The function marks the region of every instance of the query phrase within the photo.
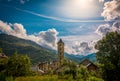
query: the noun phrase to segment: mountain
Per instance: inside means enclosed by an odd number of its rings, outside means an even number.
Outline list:
[[[43,47],[39,45],[32,41],[19,38],[17,38],[17,37],[5,34],[0,34],[0,48],[3,48],[4,53],[8,56],[10,56],[16,52],[17,50],[18,54],[27,54],[30,58],[32,63],[35,63],[47,61],[52,61],[57,59],[57,51],[54,50],[54,51]],[[95,54],[93,53],[86,56],[80,55],[69,54],[65,53],[65,56],[66,58],[76,62],[79,63],[83,60],[85,59],[89,59],[94,62],[95,60],[96,62]]]
[[[35,63],[47,61],[52,61],[57,59],[57,54],[53,54],[55,53],[53,51],[46,48],[44,48],[34,42],[32,42],[32,41],[19,38],[9,35],[4,34],[0,34],[0,48],[3,48],[4,53],[8,56],[10,56],[16,52],[17,50],[18,54],[27,54],[30,58],[32,63]]]
[[[95,53],[92,53],[85,56],[83,55],[76,55],[70,54],[72,55],[65,53],[66,58],[67,58],[78,63],[79,63],[84,60],[87,59],[88,59],[93,62],[96,62],[96,57]]]

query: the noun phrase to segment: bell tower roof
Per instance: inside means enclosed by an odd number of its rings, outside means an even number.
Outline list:
[[[64,43],[60,37],[60,41],[59,39],[58,43]]]

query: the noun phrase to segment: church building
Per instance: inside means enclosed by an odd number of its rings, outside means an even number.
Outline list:
[[[38,72],[40,73],[44,73],[42,74],[49,72],[50,68],[51,69],[54,71],[56,71],[61,65],[63,59],[64,61],[64,41],[63,43],[62,39],[60,39],[57,44],[57,46],[58,56],[57,61],[49,62],[43,62],[38,64]]]

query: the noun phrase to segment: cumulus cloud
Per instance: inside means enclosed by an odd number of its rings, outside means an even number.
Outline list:
[[[0,21],[0,31],[7,34],[15,36],[21,38],[27,39],[27,36],[26,31],[23,26],[24,25],[16,23],[14,24],[9,24],[11,23],[7,24],[9,23],[5,23],[2,21]]]
[[[23,25],[18,23],[12,24],[5,23],[2,21],[0,21],[0,31],[3,33],[11,35],[24,39],[30,40],[35,42],[41,45],[46,47],[47,48],[48,47],[54,49],[56,49],[56,45],[58,32],[54,29],[49,29],[46,31],[41,31],[36,35],[32,34],[34,35],[27,35],[26,29],[25,29]]]
[[[112,30],[115,31],[120,32],[120,21],[115,21],[117,22],[114,22],[112,26]]]
[[[77,54],[88,54],[94,51],[95,53],[95,50],[93,46],[92,42],[88,42],[82,41],[84,42],[75,42],[75,46],[71,47],[76,51]]]
[[[120,0],[111,0],[113,1],[106,2],[104,5],[104,9],[102,14],[101,14],[104,18],[105,16],[105,19],[109,21],[111,20],[115,20],[118,19],[116,20],[120,19]]]
[[[95,45],[98,39],[101,39],[101,37],[95,33],[91,33],[89,34],[81,35],[67,36],[60,36],[60,38],[62,38],[65,43],[65,48],[66,52],[70,54],[73,54],[78,55],[76,54],[82,55],[86,55],[97,51],[94,49],[94,45]],[[85,42],[86,44],[85,43],[86,47],[83,47],[83,44],[81,44]]]
[[[0,28],[1,32],[3,32],[7,34],[12,34],[14,32],[10,26],[8,25],[10,24],[4,23],[5,22],[0,21]]]
[[[56,46],[57,41],[57,37],[58,33],[55,29],[48,29],[50,30],[46,31],[39,32],[38,36],[40,36],[38,37],[42,39],[41,43],[42,42],[44,43],[51,44],[52,46]]]
[[[120,32],[120,21],[116,21],[116,23],[115,21],[111,27],[109,24],[107,24],[99,25],[96,31],[95,32],[102,37],[106,35],[108,31],[109,32],[116,32],[116,30],[119,34]]]
[[[96,44],[96,41],[90,41],[90,42],[87,42],[87,41],[73,41],[73,42],[70,42],[72,45],[69,45],[68,43],[65,43],[65,52],[69,54],[74,54],[74,55],[87,55],[91,53],[95,53],[97,50],[94,48],[94,45]],[[71,39],[72,40],[72,39]],[[64,40],[63,41],[64,41]],[[74,43],[73,43],[74,42]]]
[[[112,31],[111,30],[110,25],[108,24],[102,24],[104,25],[99,25],[96,31],[95,32],[99,35],[101,36],[105,36],[107,33],[108,32]]]
[[[107,32],[116,32],[114,31],[120,32],[120,0],[111,0],[113,1],[108,1],[104,3],[104,8],[102,9],[104,9],[101,15],[106,19],[104,20],[111,21],[112,21],[113,24],[112,25],[111,27],[109,24],[100,25],[96,31],[96,33],[97,33],[102,36],[106,35]]]
[[[13,23],[13,30],[18,36],[19,34],[21,38],[23,36],[24,37],[28,36],[26,34],[26,30],[24,28],[22,24],[15,23],[14,25]]]

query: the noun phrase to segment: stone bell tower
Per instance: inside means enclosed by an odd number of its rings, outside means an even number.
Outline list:
[[[58,46],[58,62],[60,66],[63,59],[64,61],[64,41],[63,43],[62,39],[60,39],[57,44]]]

